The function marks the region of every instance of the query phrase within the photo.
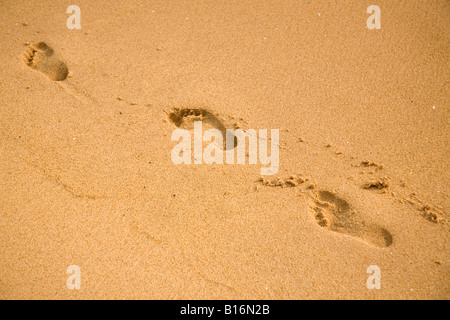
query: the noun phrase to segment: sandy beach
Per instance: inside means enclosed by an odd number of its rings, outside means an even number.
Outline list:
[[[25,1],[0,1],[1,44],[0,59],[0,299],[450,299],[449,192],[450,3],[445,0],[371,1],[199,1],[104,1],[77,0],[81,28],[68,28],[68,2],[59,0]],[[201,121],[200,133],[239,130],[258,134],[258,155],[249,149],[251,137],[230,147],[232,153],[248,142],[242,163],[208,163],[207,150],[197,156],[194,135]],[[174,131],[192,137],[194,145],[188,163],[175,163],[173,154],[177,144]],[[261,150],[266,144],[274,165],[276,149],[279,153],[275,174],[264,174]],[[367,7],[376,4],[381,10],[381,29],[369,29]],[[80,278],[79,288],[70,287],[73,269]],[[216,143],[216,153],[225,156],[226,148]],[[214,143],[200,140],[203,151]],[[260,138],[266,129],[267,139]]]

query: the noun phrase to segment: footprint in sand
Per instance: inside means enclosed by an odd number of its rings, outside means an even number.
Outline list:
[[[44,42],[38,42],[30,45],[27,49],[23,54],[23,60],[27,66],[33,69],[37,70],[41,72],[47,76],[52,80],[57,81],[61,81],[66,79],[69,73],[66,63],[59,58],[54,54],[54,50]]]
[[[237,137],[228,131],[221,119],[210,111],[202,108],[173,108],[171,112],[168,115],[169,120],[178,127],[184,129],[192,129],[194,121],[202,121],[203,124],[208,124],[214,128],[220,130],[224,138],[225,136],[224,142],[223,149],[230,150],[234,149],[237,145]],[[227,141],[234,141],[229,146],[227,143]],[[235,127],[229,129],[236,129]]]
[[[22,54],[22,61],[29,67],[42,73],[55,82],[68,93],[77,99],[86,102],[86,97],[89,102],[97,103],[95,99],[79,89],[71,82],[67,79],[69,74],[69,70],[67,65],[54,51],[47,43],[41,41],[30,44]]]
[[[329,230],[355,237],[375,246],[382,247],[389,247],[393,242],[393,238],[389,231],[377,225],[364,223],[359,217],[357,211],[353,209],[347,201],[337,196],[333,193],[328,191],[319,191],[313,195],[314,202],[311,207],[313,211],[315,219],[320,226]]]

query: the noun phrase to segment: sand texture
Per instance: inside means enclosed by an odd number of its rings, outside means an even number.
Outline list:
[[[76,1],[81,11],[81,29],[68,29],[67,1],[55,0],[30,1],[8,0],[0,1],[0,195],[0,299],[450,299],[449,193],[450,1],[376,1],[381,10],[381,29],[366,28],[368,1],[255,1],[171,1]],[[261,163],[251,164],[249,151],[244,164],[174,164],[170,154],[177,142],[170,140],[175,129],[194,131],[196,121],[203,121],[202,133],[211,128],[226,135],[226,129],[279,129],[279,169],[275,175],[261,175]],[[67,267],[77,265],[81,273],[81,289],[69,289]],[[367,288],[369,265],[381,269],[380,290]],[[237,141],[231,147],[223,142],[220,151],[237,150]]]

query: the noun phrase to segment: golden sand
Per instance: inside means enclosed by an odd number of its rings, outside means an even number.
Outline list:
[[[67,1],[48,0],[35,2],[12,0],[0,3],[1,44],[0,85],[0,299],[449,299],[448,159],[450,2],[446,1],[377,1],[381,11],[381,29],[366,28],[368,2],[240,0],[236,1],[77,1],[81,11],[81,29],[67,29]],[[280,166],[277,175],[261,177],[259,164],[173,164],[171,133],[182,124],[204,119],[222,132],[225,128],[279,129]],[[68,266],[78,266],[81,276],[80,289],[68,289]],[[368,289],[371,266],[379,267],[381,289]]]

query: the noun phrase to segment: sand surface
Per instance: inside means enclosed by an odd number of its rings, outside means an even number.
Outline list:
[[[37,1],[8,0],[0,2],[0,195],[0,299],[449,299],[449,170],[449,60],[450,8],[449,1],[376,1],[381,10],[381,30],[369,30],[366,25],[368,1],[136,1],[76,1],[81,10],[81,29],[69,30],[66,25],[68,1],[53,0]],[[238,126],[244,129],[280,129],[280,169],[275,176],[261,176],[259,164],[173,164],[171,134],[177,127],[168,116],[175,108],[193,111],[208,110],[225,126]],[[80,266],[81,289],[68,290],[66,269],[71,265]],[[381,289],[367,289],[367,268],[375,264],[381,271]]]

